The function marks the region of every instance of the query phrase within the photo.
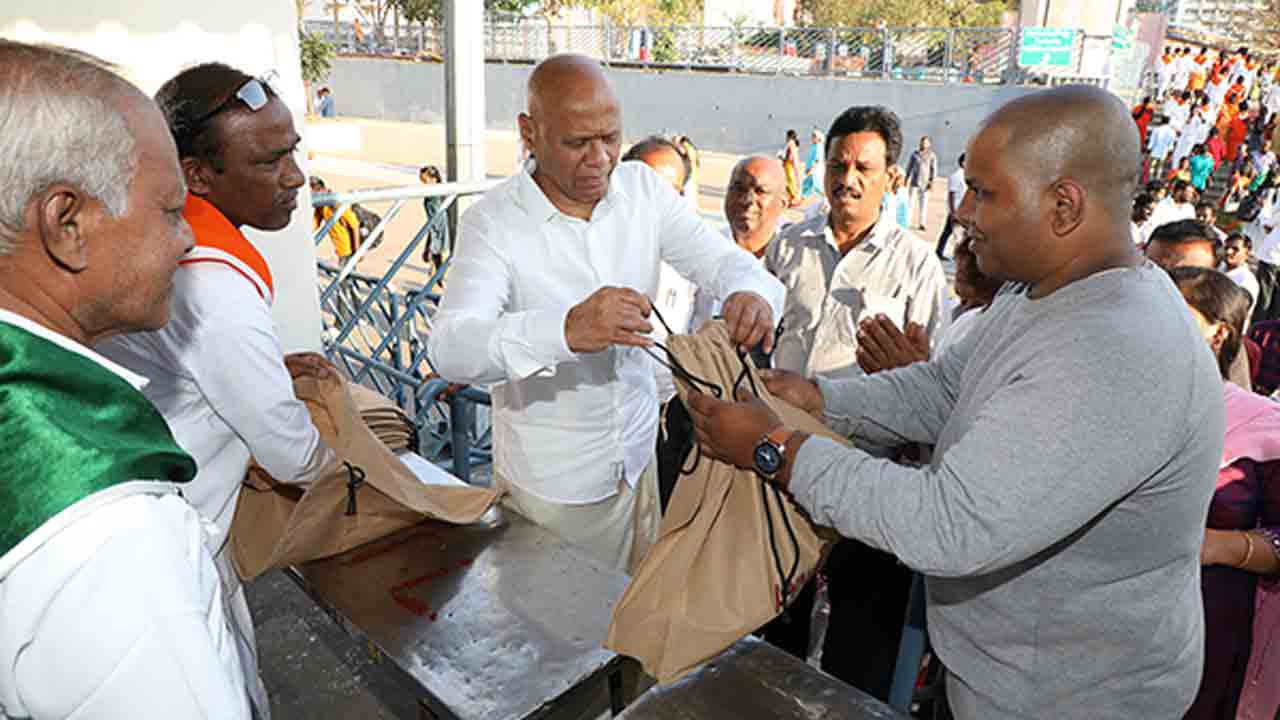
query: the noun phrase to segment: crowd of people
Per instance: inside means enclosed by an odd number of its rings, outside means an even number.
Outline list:
[[[1148,150],[1158,133],[1176,152],[1191,116],[1167,142],[1168,127],[1097,87],[1070,86],[1028,94],[997,109],[976,129],[948,186],[948,218],[939,243],[922,238],[924,194],[940,172],[927,137],[906,158],[900,117],[889,107],[849,106],[809,139],[822,151],[802,168],[796,134],[781,158],[755,154],[736,163],[725,192],[723,233],[703,219],[687,196],[697,188],[698,154],[688,138],[647,137],[622,154],[624,107],[604,69],[589,57],[560,54],[537,64],[518,123],[528,162],[464,212],[426,354],[443,379],[492,387],[495,482],[509,507],[612,569],[633,571],[658,536],[664,504],[690,451],[753,471],[841,536],[823,568],[831,605],[822,663],[828,672],[882,698],[887,694],[913,574],[923,575],[933,656],[945,667],[948,705],[958,718],[1274,717],[1280,701],[1275,583],[1280,563],[1280,405],[1256,391],[1253,375],[1275,349],[1249,345],[1250,328],[1271,320],[1280,250],[1273,164],[1233,211],[1197,203],[1205,162],[1166,183]],[[0,713],[10,717],[270,717],[244,591],[226,554],[228,528],[251,457],[280,482],[304,487],[337,462],[292,391],[292,377],[338,372],[320,355],[283,355],[269,314],[275,291],[269,266],[240,230],[285,228],[306,178],[294,158],[300,137],[271,83],[215,62],[183,70],[152,99],[85,54],[0,41],[0,123],[6,182],[0,189],[0,422],[13,451],[0,458],[0,493],[16,511],[0,541]],[[768,390],[853,441],[851,447],[789,428],[759,399],[691,393],[685,406],[660,355],[662,332],[690,333],[716,318],[757,362]],[[762,634],[783,649],[808,654],[813,584]],[[1269,142],[1260,80],[1237,99],[1223,144],[1243,121]],[[1202,92],[1223,66],[1262,73],[1247,51],[1205,63]],[[317,215],[355,251],[359,226],[344,215]],[[782,219],[807,186],[823,196],[798,223]],[[1257,154],[1247,134],[1227,162],[1233,174]],[[953,293],[939,256],[952,244],[957,265]],[[1162,93],[1181,93],[1172,74]]]
[[[1185,47],[1168,49],[1162,56],[1155,95],[1146,97],[1131,112],[1144,146],[1143,187],[1134,197],[1131,231],[1135,244],[1144,248],[1159,227],[1181,220],[1197,220],[1205,225],[1198,231],[1215,241],[1218,265],[1251,294],[1250,318],[1258,322],[1280,319],[1280,306],[1273,307],[1280,254],[1280,211],[1277,194],[1280,183],[1280,131],[1280,63],[1258,61],[1246,47],[1232,52],[1195,51]]]

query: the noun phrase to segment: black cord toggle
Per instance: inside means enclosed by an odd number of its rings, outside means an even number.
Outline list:
[[[348,496],[345,516],[354,516],[357,512],[357,501],[356,496],[358,488],[365,484],[366,477],[365,472],[360,468],[355,466],[345,461],[343,465],[347,470],[349,475],[347,483]]]

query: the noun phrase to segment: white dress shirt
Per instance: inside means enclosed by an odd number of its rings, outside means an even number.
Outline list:
[[[965,180],[965,172],[963,167],[960,167],[949,176],[948,181],[948,192],[949,198],[952,204],[949,208],[950,212],[952,208],[958,209],[963,200],[963,197],[967,191],[967,184]]]
[[[1256,304],[1259,295],[1260,287],[1258,280],[1246,264],[1234,269],[1226,270],[1225,274],[1239,286],[1249,292],[1252,299],[1249,316],[1251,318],[1253,308]]]
[[[1195,206],[1191,203],[1178,203],[1173,200],[1172,196],[1168,196],[1157,204],[1149,221],[1152,232],[1165,224],[1195,218]],[[1152,233],[1147,233],[1148,241]]]
[[[872,315],[884,313],[903,331],[911,320],[922,325],[935,342],[948,322],[945,304],[947,277],[931,245],[897,226],[893,219],[883,214],[869,234],[843,257],[839,254],[825,214],[787,227],[769,247],[765,257],[766,267],[782,281],[788,292],[783,321],[784,328],[774,355],[774,366],[811,376],[820,375],[830,378],[863,375],[856,361],[858,322]]]
[[[0,559],[0,718],[135,718],[141,720],[180,718],[248,719],[250,712],[241,666],[226,620],[221,585],[207,543],[207,526],[170,483],[141,480],[116,485],[88,496],[57,514]],[[14,314],[0,311],[0,322],[13,324],[89,359],[140,389],[146,381],[78,344]]]
[[[708,226],[664,180],[642,163],[627,162],[616,167],[607,192],[587,222],[561,213],[546,197],[528,171],[520,172],[487,194],[463,215],[449,283],[427,344],[435,370],[448,381],[495,385],[492,389],[495,472],[537,498],[564,504],[589,504],[614,496],[623,477],[632,486],[653,457],[658,427],[658,405],[654,361],[640,348],[612,347],[600,353],[574,354],[563,335],[568,311],[605,285],[631,288],[652,298],[659,285],[659,264],[665,261],[688,279],[725,297],[740,290],[758,293],[779,318],[785,290],[749,255]]]
[[[337,458],[323,442],[304,404],[295,397],[268,305],[249,278],[231,267],[216,263],[201,263],[178,268],[169,324],[159,331],[123,335],[100,343],[98,351],[150,380],[144,392],[168,422],[177,441],[197,461],[198,475],[183,491],[187,498],[217,529],[215,554],[224,544],[251,457],[278,482],[309,484]]]

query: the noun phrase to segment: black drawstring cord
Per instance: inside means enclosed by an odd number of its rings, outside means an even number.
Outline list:
[[[344,462],[343,465],[347,470],[349,475],[347,483],[348,497],[345,515],[350,516],[356,515],[357,511],[356,491],[365,483],[366,477],[365,473],[362,468],[353,465],[348,462]]]
[[[787,606],[789,593],[799,565],[799,545],[796,533],[785,510],[784,498],[780,489],[770,483],[762,482],[760,487],[771,551],[780,583],[779,596],[781,608]],[[656,346],[665,352],[671,362],[665,362],[655,353],[643,348],[655,361],[671,370],[674,376],[684,380],[697,391],[706,387],[715,398],[723,398],[723,389],[719,385],[698,377],[689,372],[666,346],[655,342]],[[768,488],[772,488],[773,494],[793,548],[793,562],[789,571],[785,573],[775,535],[772,510],[768,498]],[[759,391],[751,371],[748,351],[737,350],[737,355],[741,366],[741,370],[732,388],[733,392],[731,399],[735,401],[742,382],[746,379],[753,394],[759,398]],[[701,446],[694,440],[694,462],[687,467],[680,467],[680,475],[689,475],[695,471],[701,460]],[[663,317],[655,304],[651,303],[654,315],[670,336],[675,334]],[[782,323],[775,328],[773,349],[775,349],[783,331]],[[772,351],[764,357],[771,360]]]

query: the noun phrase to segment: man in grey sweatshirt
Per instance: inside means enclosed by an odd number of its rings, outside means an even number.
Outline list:
[[[774,393],[824,418],[833,428],[883,444],[922,441],[938,448],[929,467],[909,468],[788,429],[761,403],[695,398],[690,409],[704,450],[787,488],[816,522],[890,552],[926,577],[930,639],[950,672],[949,700],[958,718],[1180,718],[1196,693],[1203,663],[1203,624],[1199,586],[1199,551],[1222,448],[1224,413],[1216,365],[1177,291],[1162,270],[1138,257],[1128,236],[1129,208],[1140,159],[1137,133],[1122,103],[1101,89],[1068,86],[1014,100],[989,118],[967,149],[968,191],[958,211],[983,272],[1009,281],[967,338],[928,362],[856,379],[811,382],[791,373],[768,373],[765,380]]]

